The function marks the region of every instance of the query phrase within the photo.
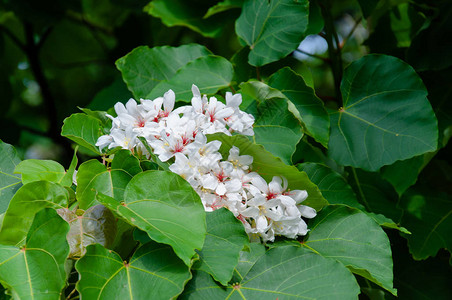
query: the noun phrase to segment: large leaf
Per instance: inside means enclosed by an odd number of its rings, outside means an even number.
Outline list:
[[[118,254],[97,244],[88,246],[86,254],[76,264],[76,268],[80,275],[80,279],[77,284],[77,289],[83,299],[172,299],[181,293],[186,282],[190,279],[191,275],[187,266],[180,260],[177,257],[169,246],[150,242],[137,249],[129,262],[123,261]]]
[[[181,298],[186,299],[279,299],[329,299],[333,297],[339,299],[356,299],[359,293],[359,287],[351,273],[341,264],[333,260],[318,255],[306,249],[290,246],[273,248],[258,259],[243,279],[230,285],[225,288],[215,283],[212,278],[202,271],[194,272],[194,279],[190,281]]]
[[[255,66],[261,66],[280,59],[286,56],[296,49],[299,45],[307,28],[308,23],[309,3],[307,0],[298,1],[288,0],[275,0],[271,1],[249,0],[243,4],[242,13],[236,22],[236,33],[241,38],[250,46],[249,63]]]
[[[22,174],[22,181],[24,185],[30,182],[43,180],[52,182],[57,183],[61,183],[62,180],[66,173],[64,167],[56,161],[48,160],[29,159],[23,161],[16,166],[15,173]]]
[[[452,195],[433,190],[427,187],[423,189],[415,188],[408,190],[401,200],[401,207],[405,209],[402,219],[402,224],[408,228],[413,234],[407,237],[409,249],[415,259],[419,260],[428,258],[430,256],[435,256],[440,248],[445,248],[452,252]]]
[[[341,87],[343,102],[343,107],[330,114],[331,128],[329,155],[340,164],[375,171],[398,160],[407,159],[423,153],[436,150],[438,135],[437,121],[431,106],[426,97],[427,92],[421,80],[411,67],[397,58],[381,55],[368,55],[352,63],[345,71]]]
[[[339,261],[349,268],[352,272],[364,277],[383,287],[395,295],[396,291],[393,287],[393,275],[391,249],[388,237],[376,222],[361,211],[346,206],[336,205],[325,207],[310,223],[311,230],[307,239],[302,245],[325,257],[333,258]]]
[[[328,114],[325,109],[322,101],[315,95],[314,90],[306,85],[303,78],[288,67],[286,67],[273,74],[269,80],[269,84],[270,86],[279,90],[292,102],[299,113],[300,117],[300,121],[304,124],[305,129],[305,133],[311,136],[325,147],[328,145],[329,133],[329,128],[330,126]]]
[[[113,210],[128,222],[147,232],[150,238],[158,242],[171,245],[178,256],[189,266],[196,249],[201,250],[204,242],[206,232],[205,213],[204,208],[198,195],[192,188],[189,183],[174,173],[162,171],[147,171],[137,175],[128,183],[124,195],[124,201],[121,205],[117,200],[101,194],[97,194],[97,200]]]
[[[212,275],[216,280],[225,286],[231,280],[233,273],[239,259],[239,254],[243,247],[249,243],[248,235],[245,233],[243,224],[226,208],[222,208],[206,214],[207,229],[207,233],[203,248],[199,255],[199,259],[192,268],[204,271]]]
[[[284,176],[288,181],[288,188],[293,190],[297,189],[302,190],[306,190],[308,194],[308,198],[302,203],[318,210],[328,204],[322,195],[317,186],[310,181],[306,173],[299,171],[296,167],[287,165],[267,151],[260,145],[257,145],[249,141],[246,137],[238,135],[234,136],[227,136],[223,134],[208,135],[208,140],[218,140],[222,142],[220,151],[224,158],[228,157],[230,148],[233,146],[239,147],[241,155],[249,155],[253,156],[253,162],[252,166],[254,171],[258,172],[267,182],[271,181],[273,176]]]
[[[214,94],[219,90],[227,87],[230,85],[233,75],[233,68],[231,63],[223,57],[210,55],[198,58],[188,63],[180,69],[177,72],[172,78],[161,82],[145,97],[151,99],[161,96],[171,88],[176,94],[176,100],[190,102],[192,97],[192,84],[195,84],[203,94]]]
[[[109,169],[97,160],[90,160],[80,165],[77,175],[77,191],[76,195],[81,209],[86,209],[95,203],[95,196],[98,192],[115,198],[118,201],[122,201],[125,187],[135,174],[141,171],[140,165],[138,159],[130,154],[130,152],[126,150],[120,150],[115,156]]]
[[[301,124],[290,110],[290,104],[286,97],[280,92],[259,81],[251,81],[240,84],[241,92],[245,95],[253,99],[246,111],[252,113],[256,119],[253,127],[254,133],[252,139],[254,143],[263,145],[265,149],[281,159],[285,164],[292,164],[292,156],[296,150],[296,146],[302,138],[303,134]],[[277,135],[278,139],[274,139]]]
[[[13,174],[15,167],[19,164],[21,160],[18,156],[14,147],[0,140],[0,213],[5,212],[9,202],[17,190],[21,185],[21,179],[19,175]]]
[[[63,288],[66,283],[66,273],[64,267],[69,251],[69,247],[65,237],[69,229],[69,225],[57,215],[54,209],[44,209],[37,214],[34,220],[27,237],[25,246],[18,248],[14,246],[0,246],[0,280],[11,293],[15,299],[33,299],[37,300],[46,299],[61,299]]]
[[[57,212],[64,220],[68,222],[70,226],[70,230],[67,235],[67,239],[70,247],[70,257],[75,258],[81,257],[85,254],[87,245],[98,243],[103,246],[108,247],[114,242],[117,230],[115,218],[109,209],[108,209],[102,205],[97,205],[91,207],[82,213],[78,210],[74,212],[68,209],[58,209]]]
[[[182,0],[154,0],[145,7],[145,11],[155,17],[160,18],[165,25],[169,27],[174,26],[184,26],[207,37],[216,37],[222,32],[222,28],[226,19],[222,18],[219,20],[215,18],[208,19],[204,19],[205,11],[200,7],[200,3],[192,3]]]
[[[5,213],[0,233],[0,243],[3,244],[14,245],[20,243],[25,240],[26,237],[36,213],[45,207],[60,208],[64,208],[68,206],[69,192],[65,188],[58,184],[45,181],[35,181],[22,186],[16,193],[12,199],[6,212]]]
[[[137,99],[146,97],[159,82],[171,79],[181,67],[185,66],[189,62],[197,58],[211,54],[205,47],[195,44],[190,44],[177,47],[168,47],[168,46],[149,48],[145,46],[138,47],[125,56],[117,60],[116,64],[117,68],[121,71],[123,79],[126,83],[129,89]]]
[[[248,273],[258,259],[266,253],[266,248],[263,244],[259,243],[251,243],[243,249],[240,253],[239,260],[237,265],[234,270],[233,282],[240,282]]]
[[[74,114],[64,120],[64,126],[63,124],[61,135],[66,137],[97,154],[101,154],[99,150],[95,145],[99,137],[103,134],[102,130],[102,126],[101,122],[97,119],[91,116],[81,113],[77,113],[79,114]]]

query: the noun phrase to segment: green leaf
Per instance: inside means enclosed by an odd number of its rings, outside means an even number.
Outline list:
[[[249,0],[244,3],[242,13],[236,22],[236,33],[241,38],[250,46],[249,63],[254,66],[261,66],[278,60],[288,55],[298,47],[303,37],[308,25],[309,4],[307,0],[296,1],[288,0],[275,0],[271,1]]]
[[[181,67],[185,66],[189,62],[197,58],[211,54],[205,47],[197,44],[190,44],[177,47],[170,47],[168,46],[149,48],[145,46],[138,47],[125,56],[117,60],[116,64],[117,68],[121,71],[123,79],[127,85],[129,89],[137,99],[146,97],[159,82],[171,79]]]
[[[57,183],[61,183],[62,180],[66,173],[63,166],[56,161],[48,160],[29,159],[23,161],[19,163],[15,169],[15,173],[21,174],[23,185],[34,181],[38,181],[42,180]]]
[[[208,140],[218,140],[222,142],[220,152],[225,159],[229,156],[229,151],[232,146],[239,147],[241,155],[249,155],[253,156],[253,162],[252,166],[253,170],[257,172],[268,182],[272,181],[273,176],[284,176],[288,181],[288,188],[292,190],[298,189],[307,191],[308,197],[303,204],[312,207],[317,210],[321,210],[328,202],[324,198],[316,185],[311,182],[305,172],[299,171],[296,167],[287,165],[267,151],[260,145],[253,144],[246,137],[238,135],[234,136],[227,136],[223,134],[216,134],[212,135],[208,135]]]
[[[328,114],[324,107],[323,103],[315,94],[314,90],[306,85],[303,78],[288,67],[286,67],[273,74],[269,80],[269,84],[270,86],[279,90],[292,102],[299,113],[300,117],[300,121],[304,124],[305,129],[305,133],[314,138],[317,142],[321,143],[324,147],[328,146],[330,124]]]
[[[15,245],[24,241],[32,223],[34,217],[37,212],[46,207],[57,208],[64,208],[68,206],[69,193],[65,188],[58,184],[45,181],[36,181],[24,185],[18,190],[12,199],[6,212],[5,213],[0,233],[0,243],[6,245]]]
[[[231,280],[234,269],[239,261],[239,254],[245,245],[249,244],[249,240],[248,236],[245,232],[243,224],[226,208],[222,208],[206,214],[207,232],[206,238],[202,250],[199,254],[199,260],[194,264],[193,269],[205,271],[213,276],[213,278],[225,286]]]
[[[81,209],[86,209],[95,204],[96,203],[95,199],[96,193],[101,193],[115,198],[118,202],[122,200],[125,188],[129,181],[132,179],[133,175],[126,170],[113,168],[113,161],[111,169],[107,169],[107,167],[95,159],[84,162],[79,168],[77,174],[77,181],[76,196]]]
[[[63,124],[61,135],[66,137],[70,139],[80,145],[92,151],[97,154],[101,154],[97,146],[95,145],[99,137],[103,134],[102,130],[102,126],[101,122],[97,119],[91,116],[81,113],[77,113],[79,114],[74,114],[64,120],[64,126]]]
[[[289,103],[286,97],[278,91],[259,81],[250,81],[240,85],[243,93],[255,99],[250,105],[247,111],[252,112],[256,119],[253,127],[254,131],[254,135],[252,139],[254,143],[263,145],[265,149],[281,159],[285,164],[292,164],[292,156],[296,150],[296,146],[302,138],[303,132],[300,123],[289,109]],[[278,139],[273,138],[278,135]]]
[[[203,245],[206,232],[205,213],[204,208],[198,195],[192,188],[189,183],[176,174],[163,171],[147,171],[137,175],[129,182],[124,193],[124,203],[120,204],[116,200],[101,194],[97,194],[97,200],[114,211],[125,220],[131,224],[147,232],[150,238],[158,242],[171,245],[178,256],[183,260],[185,264],[190,265],[190,261],[195,253],[195,249],[201,250]]]
[[[347,266],[352,272],[361,276],[381,286],[395,295],[396,291],[393,287],[393,275],[391,250],[389,240],[385,233],[375,221],[359,210],[345,206],[335,205],[324,208],[310,223],[311,230],[307,239],[302,245],[325,257],[335,259]]]
[[[108,248],[114,242],[117,230],[115,217],[113,215],[107,208],[102,205],[97,205],[89,208],[82,214],[79,214],[79,211],[75,212],[68,209],[58,209],[57,212],[65,221],[69,223],[70,229],[67,238],[70,248],[70,252],[69,256],[72,258],[77,258],[81,257],[85,254],[87,245],[98,243]]]
[[[134,176],[137,174],[142,172],[142,170],[140,166],[140,162],[136,156],[132,154],[132,152],[128,150],[122,149],[116,152],[115,151],[114,157],[111,164],[111,168],[112,170],[117,169],[121,169],[125,171],[132,176]]]
[[[192,84],[195,84],[199,88],[201,93],[206,94],[214,94],[219,90],[227,87],[230,85],[233,75],[233,68],[231,63],[223,57],[210,55],[198,58],[188,63],[180,69],[177,72],[172,78],[160,82],[155,87],[145,98],[152,99],[163,96],[164,93],[171,89],[176,93],[176,101],[190,102],[192,97]],[[194,78],[193,74],[197,74]]]
[[[332,295],[338,299],[356,299],[359,293],[359,287],[353,275],[341,264],[333,260],[315,254],[307,249],[290,246],[273,248],[268,251],[256,261],[243,279],[230,285],[225,288],[215,283],[212,278],[202,271],[194,272],[194,278],[189,283],[181,299],[280,299],[331,299]]]
[[[209,8],[203,18],[205,19],[222,12],[232,9],[237,8],[241,8],[243,4],[244,0],[225,0],[220,2]]]
[[[380,0],[358,0],[360,6],[363,14],[364,18],[368,18],[377,5],[379,1]]]
[[[162,23],[169,27],[176,26],[184,26],[207,37],[216,37],[221,34],[224,23],[222,18],[220,22],[214,18],[207,20],[203,19],[205,10],[199,8],[199,3],[196,5],[187,2],[183,0],[154,0],[147,5],[144,10],[151,15],[162,20]]]
[[[239,254],[239,260],[237,265],[234,270],[234,276],[232,280],[235,282],[241,281],[248,273],[258,259],[266,253],[266,248],[263,244],[259,243],[251,243],[243,249]]]
[[[0,213],[5,212],[11,199],[15,193],[21,185],[21,179],[19,175],[14,174],[14,170],[21,160],[18,156],[14,147],[0,140]]]
[[[402,220],[402,224],[408,228],[413,234],[407,236],[409,249],[415,260],[421,260],[436,255],[439,249],[444,248],[452,251],[452,200],[451,195],[428,188],[412,188],[405,193],[400,202],[400,206],[404,209]]]
[[[99,91],[94,97],[92,101],[87,105],[87,108],[95,110],[101,110],[106,111],[112,107],[118,102],[122,102],[124,105],[132,96],[131,92],[128,90],[127,86],[120,76],[112,83],[112,84]],[[124,59],[123,57],[119,60]]]
[[[66,273],[64,267],[65,262],[69,252],[69,247],[65,237],[69,229],[69,225],[59,217],[54,209],[44,209],[37,214],[35,218],[28,234],[25,246],[21,248],[13,246],[0,245],[0,280],[10,292],[15,299],[33,299],[37,300],[46,299],[60,299],[66,282]]]
[[[149,153],[150,158],[152,159],[155,164],[163,170],[166,171],[170,171],[169,169],[170,163],[168,162],[163,162],[159,159],[157,155],[154,154],[152,149],[149,145],[145,137],[138,137],[138,138],[142,143]]]
[[[382,166],[391,164],[398,160],[404,160],[427,152],[436,150],[438,139],[437,121],[431,106],[426,97],[427,92],[421,80],[411,67],[397,58],[383,55],[367,55],[351,64],[345,71],[341,87],[343,102],[343,107],[330,114],[331,128],[329,155],[339,163],[343,165],[356,167],[372,171],[379,170]],[[397,73],[397,77],[392,76]]]
[[[61,184],[64,186],[68,186],[68,187],[72,186],[73,180],[73,176],[78,163],[78,159],[77,156],[78,146],[77,146],[74,151],[74,154],[71,162],[69,168],[64,176],[61,181]]]
[[[88,246],[86,255],[76,262],[76,268],[80,275],[80,279],[76,286],[80,294],[82,299],[140,299],[144,298],[153,299],[172,299],[181,293],[186,282],[190,279],[191,275],[187,266],[180,260],[176,256],[172,250],[171,247],[150,242],[136,250],[129,262],[123,261],[119,255],[97,244]]]

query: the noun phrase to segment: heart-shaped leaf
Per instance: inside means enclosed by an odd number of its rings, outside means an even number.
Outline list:
[[[206,231],[205,211],[198,194],[193,189],[188,182],[178,175],[170,172],[160,171],[147,171],[137,175],[129,182],[124,193],[124,200],[123,204],[107,196],[101,194],[97,194],[97,200],[114,211],[129,223],[147,232],[150,238],[158,242],[171,245],[178,256],[189,266],[196,249],[201,250],[204,242]]]
[[[364,277],[373,282],[381,286],[395,295],[396,291],[393,287],[393,266],[390,246],[388,237],[376,222],[361,211],[346,206],[338,205],[331,205],[323,209],[310,223],[311,230],[307,239],[302,245],[314,251],[322,256],[335,259],[347,266],[352,272]]]
[[[57,215],[54,209],[45,209],[36,214],[27,236],[25,246],[18,248],[14,246],[0,245],[0,280],[4,286],[8,289],[15,299],[33,299],[37,300],[50,299],[61,299],[63,287],[66,285],[66,273],[64,267],[69,251],[69,247],[66,239],[66,235],[69,229],[69,225]]]
[[[329,299],[333,296],[339,299],[356,299],[359,293],[359,287],[354,277],[343,265],[332,259],[322,257],[306,249],[290,246],[273,248],[268,251],[256,261],[242,280],[229,285],[225,288],[219,285],[206,273],[199,271],[194,273],[194,277],[187,286],[181,299],[293,299],[297,298],[306,299]]]
[[[199,260],[194,264],[193,268],[197,270],[202,270],[212,275],[216,280],[225,286],[231,280],[233,272],[239,260],[239,254],[243,247],[249,243],[249,239],[244,230],[244,226],[227,208],[222,208],[206,214],[207,228],[207,233],[203,248],[199,253]]]
[[[64,126],[63,124],[61,135],[66,137],[77,143],[77,144],[86,148],[90,150],[96,154],[101,154],[97,146],[95,145],[99,137],[103,134],[101,122],[97,119],[91,116],[81,113],[77,113],[79,114],[74,114],[64,120]]]
[[[371,171],[379,170],[382,166],[391,164],[398,160],[404,160],[428,152],[436,150],[438,141],[438,130],[436,117],[427,98],[427,92],[424,85],[419,77],[411,67],[404,62],[394,57],[382,55],[367,55],[351,64],[345,71],[341,87],[343,102],[343,107],[330,114],[331,128],[329,155],[339,163],[343,165],[356,167]]]
[[[180,260],[177,257],[169,246],[151,242],[139,247],[132,257],[129,262],[123,261],[119,255],[112,251],[105,248],[98,244],[91,245],[87,247],[87,252],[76,264],[76,268],[80,275],[80,279],[76,287],[83,299],[140,299],[144,298],[151,299],[173,299],[182,292],[185,284],[191,277],[188,267]]]
[[[8,206],[9,202],[15,193],[21,185],[21,179],[20,175],[14,174],[14,170],[21,161],[16,152],[14,147],[0,140],[0,213],[5,212]]]
[[[145,46],[138,47],[125,56],[116,61],[117,68],[121,71],[123,79],[126,83],[129,89],[137,99],[146,97],[159,82],[171,79],[181,67],[185,66],[189,62],[197,58],[211,54],[205,47],[195,44],[191,44],[178,47],[168,47],[168,46],[149,48]]]
[[[22,181],[24,185],[30,182],[43,180],[57,183],[61,183],[62,180],[66,173],[64,167],[56,161],[48,160],[29,159],[23,161],[16,166],[15,173],[22,174]]]
[[[270,1],[252,0],[248,0],[243,4],[242,13],[236,22],[236,33],[241,38],[250,46],[249,63],[255,66],[261,66],[280,59],[294,51],[299,45],[307,28],[308,23],[309,3],[307,0],[296,1],[290,0],[274,0]]]

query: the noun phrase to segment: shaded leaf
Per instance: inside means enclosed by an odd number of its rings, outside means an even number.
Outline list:
[[[305,133],[314,138],[317,142],[321,143],[324,147],[328,147],[329,131],[330,126],[328,114],[324,107],[323,103],[315,94],[314,90],[306,85],[303,78],[288,67],[286,67],[273,74],[269,80],[269,85],[274,88],[282,92],[293,104],[297,110],[300,116],[300,120],[304,125],[305,129]]]
[[[197,44],[190,44],[177,47],[168,47],[168,46],[149,48],[145,46],[138,47],[125,56],[117,60],[116,64],[117,68],[121,71],[123,79],[127,85],[129,89],[137,99],[146,97],[159,82],[171,79],[181,67],[185,66],[189,62],[197,58],[211,54],[205,47]]]
[[[91,116],[81,113],[73,114],[69,117],[64,120],[64,126],[63,124],[61,135],[66,137],[97,154],[101,154],[97,146],[95,145],[99,137],[103,134],[102,130],[102,126],[101,122],[97,119]]]
[[[15,193],[21,185],[21,179],[20,175],[14,174],[14,170],[21,161],[14,148],[14,147],[0,140],[0,213],[5,212],[11,199]]]
[[[105,248],[98,244],[91,245],[87,247],[87,253],[76,264],[76,269],[80,274],[80,278],[76,286],[83,299],[139,299],[144,297],[148,298],[171,299],[175,297],[181,293],[186,282],[190,279],[191,275],[187,266],[180,260],[176,256],[170,247],[166,245],[161,245],[151,242],[138,248],[128,263],[123,261],[119,255]]]
[[[102,110],[106,111],[112,107],[118,102],[125,104],[128,99],[132,98],[132,95],[124,81],[120,78],[117,78],[113,83],[100,91],[95,95],[92,101],[88,104],[87,108],[95,110]],[[119,63],[119,59],[117,65],[117,67]],[[123,75],[124,79],[126,77]],[[122,69],[119,70],[122,71]]]
[[[114,211],[129,223],[147,232],[150,238],[158,242],[171,245],[178,256],[183,260],[186,265],[190,265],[190,261],[195,253],[195,249],[200,250],[203,245],[206,233],[205,212],[199,196],[192,188],[189,183],[176,174],[163,171],[146,171],[135,176],[126,187],[123,204],[107,196],[101,194],[97,194],[97,200]]]
[[[336,205],[325,207],[310,223],[311,230],[307,239],[302,245],[315,251],[322,256],[335,259],[347,266],[351,271],[381,286],[396,295],[396,291],[393,287],[393,275],[391,249],[388,237],[385,233],[375,221],[359,210],[344,206]]]
[[[423,153],[436,150],[438,135],[437,121],[430,104],[426,98],[427,92],[421,80],[411,67],[402,61],[393,57],[381,55],[368,55],[351,64],[345,71],[341,87],[344,105],[339,110],[330,114],[331,124],[331,130],[329,155],[339,163],[343,165],[358,167],[366,170],[375,171],[398,160],[407,159]]]
[[[12,199],[5,214],[0,232],[0,243],[6,245],[15,245],[24,241],[32,223],[36,213],[46,207],[56,208],[64,208],[68,206],[68,201],[70,196],[68,190],[58,184],[45,181],[36,181],[24,185],[18,190]]]
[[[57,212],[70,225],[70,229],[67,235],[67,239],[70,247],[70,257],[75,258],[81,257],[85,254],[87,245],[98,243],[105,247],[109,247],[115,239],[117,230],[115,217],[113,215],[107,208],[102,205],[97,205],[89,208],[80,215],[78,210],[76,213],[68,209],[58,209]]]
[[[299,171],[296,167],[287,165],[267,151],[260,145],[253,144],[246,137],[238,135],[234,136],[227,136],[223,134],[208,135],[208,140],[218,140],[222,142],[220,152],[224,158],[228,157],[230,148],[233,146],[239,147],[241,155],[249,155],[253,156],[253,160],[252,169],[260,174],[268,182],[272,181],[273,176],[284,176],[288,181],[288,188],[293,190],[297,189],[302,190],[306,190],[308,194],[308,198],[302,203],[320,211],[328,203],[321,194],[317,186],[310,181],[306,173]]]
[[[69,229],[69,225],[57,215],[54,209],[45,209],[36,214],[29,232],[27,236],[25,246],[21,248],[13,246],[0,245],[0,279],[7,289],[9,289],[15,299],[60,299],[66,282],[66,273],[64,267],[65,262],[69,252],[69,247],[65,237]]]
[[[268,251],[256,261],[243,279],[224,288],[216,284],[211,277],[201,271],[194,273],[194,278],[189,283],[181,299],[290,299],[296,298],[317,299],[329,299],[333,296],[339,299],[356,299],[359,293],[359,287],[353,275],[341,264],[333,260],[317,255],[309,250],[302,248],[287,246],[272,249]]]
[[[61,184],[64,186],[68,186],[68,187],[72,186],[74,174],[76,168],[78,163],[77,153],[78,149],[78,146],[76,146],[72,160],[68,169],[66,173],[63,178],[62,177]]]
[[[220,2],[209,8],[203,18],[208,18],[219,13],[232,9],[237,8],[241,8],[243,4],[244,0],[225,0]]]
[[[380,0],[358,0],[360,6],[363,14],[364,18],[368,18],[377,5],[379,1]]]
[[[249,240],[248,236],[245,232],[243,224],[226,208],[222,208],[211,212],[206,213],[207,233],[203,248],[199,253],[199,260],[194,264],[193,269],[204,271],[212,275],[215,279],[225,286],[231,280],[233,273],[239,259],[239,253],[245,245],[249,244]]]
[[[154,89],[145,97],[151,99],[163,96],[170,88],[176,93],[176,101],[190,102],[192,97],[192,84],[195,84],[203,94],[214,94],[219,90],[227,87],[230,85],[233,75],[233,68],[231,63],[223,57],[210,55],[208,56],[203,56],[188,63],[180,69],[177,72],[173,77],[167,80],[163,81],[156,85]],[[196,77],[192,76],[196,73]]]
[[[236,33],[241,38],[250,46],[249,63],[255,66],[261,66],[280,59],[286,56],[296,49],[299,45],[307,28],[308,23],[309,3],[307,0],[298,1],[286,0],[263,1],[257,0],[249,0],[244,3],[240,17],[236,20]]]

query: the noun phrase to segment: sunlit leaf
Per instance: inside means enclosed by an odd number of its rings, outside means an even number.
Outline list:
[[[0,140],[0,213],[5,212],[8,206],[9,202],[17,190],[21,185],[21,179],[20,175],[14,174],[14,170],[21,161],[17,154],[15,149],[10,145]]]
[[[356,299],[359,293],[359,287],[351,273],[341,264],[331,259],[320,256],[306,249],[290,246],[273,248],[268,251],[255,262],[247,274],[241,281],[232,283],[225,288],[219,285],[208,275],[202,271],[194,272],[194,278],[188,284],[181,299],[294,299],[298,298],[305,299],[328,299],[333,296],[339,299]]]
[[[438,135],[437,121],[427,97],[427,92],[421,80],[411,67],[397,58],[381,55],[368,55],[354,62],[345,70],[341,88],[343,100],[343,107],[330,114],[331,128],[329,155],[339,163],[343,165],[357,167],[367,170],[375,171],[398,160],[407,159],[423,153],[436,150]]]
[[[58,184],[45,181],[36,181],[24,185],[18,190],[12,199],[5,214],[0,232],[0,243],[6,245],[15,245],[24,241],[32,223],[34,217],[37,212],[46,207],[56,208],[65,208],[68,206],[69,192],[65,188]]]
[[[14,172],[22,175],[22,181],[24,185],[30,182],[43,180],[52,182],[57,183],[61,183],[62,180],[66,173],[63,166],[57,162],[50,160],[45,160],[29,159],[23,161],[17,165]]]
[[[308,22],[309,6],[309,2],[306,0],[299,1],[285,0],[263,1],[259,0],[248,0],[243,4],[242,13],[236,23],[236,33],[241,38],[250,46],[249,63],[255,66],[261,66],[280,59],[286,56],[296,49],[299,45],[307,28]]]
[[[245,232],[243,224],[229,211],[225,208],[206,213],[207,231],[206,238],[201,252],[199,252],[199,260],[194,264],[193,268],[197,270],[202,270],[212,275],[221,284],[226,285],[231,280],[233,272],[239,260],[239,253],[249,242],[249,238]]]
[[[352,272],[364,277],[373,282],[383,287],[395,295],[396,291],[393,287],[393,275],[391,249],[387,235],[385,233],[375,221],[361,211],[345,206],[334,205],[324,208],[309,224],[311,230],[307,239],[302,245],[325,257],[332,258],[337,260],[349,268]]]
[[[164,93],[171,89],[176,93],[176,100],[180,100],[186,102],[190,102],[192,97],[192,84],[195,84],[203,94],[214,94],[219,90],[227,87],[230,85],[233,75],[233,68],[231,63],[223,57],[210,55],[208,56],[203,56],[188,63],[176,72],[176,74],[171,78],[160,82],[155,87],[146,97],[147,98],[152,99],[163,96]],[[193,74],[197,74],[194,78]]]
[[[189,183],[176,174],[163,171],[146,171],[135,176],[127,186],[124,195],[124,201],[121,205],[117,200],[101,194],[97,194],[97,200],[114,211],[131,224],[147,232],[150,238],[158,242],[171,245],[178,256],[183,260],[185,264],[190,265],[190,261],[195,253],[195,249],[201,250],[204,242],[206,232],[205,213],[204,208],[198,195],[192,188]]]
[[[99,137],[103,134],[102,130],[102,126],[101,122],[97,119],[91,116],[84,114],[80,113],[78,114],[74,114],[64,120],[64,126],[63,124],[61,135],[66,137],[97,154],[100,154],[99,148],[95,145]]]
[[[80,275],[80,279],[77,284],[77,289],[83,299],[140,299],[144,298],[155,299],[172,299],[181,293],[185,284],[191,277],[188,267],[180,260],[177,257],[169,246],[150,242],[137,249],[130,261],[123,261],[121,257],[116,253],[106,249],[98,244],[87,246],[87,253],[76,264],[76,268]]]
[[[38,213],[34,219],[29,232],[27,236],[25,245],[21,248],[13,246],[0,245],[0,280],[10,292],[15,299],[33,299],[37,300],[46,299],[60,299],[62,295],[63,289],[66,284],[66,273],[64,268],[64,264],[69,253],[69,247],[65,237],[69,229],[69,225],[57,215],[54,209],[44,209]]]
[[[205,47],[195,44],[191,44],[178,47],[168,47],[168,46],[149,48],[145,46],[138,47],[125,56],[116,61],[117,68],[121,71],[123,79],[126,83],[129,89],[137,99],[146,97],[159,82],[171,79],[181,67],[185,66],[189,62],[197,58],[211,54]]]

